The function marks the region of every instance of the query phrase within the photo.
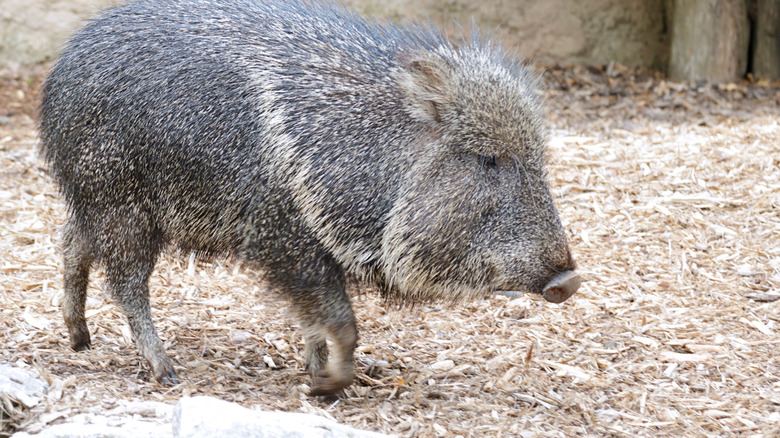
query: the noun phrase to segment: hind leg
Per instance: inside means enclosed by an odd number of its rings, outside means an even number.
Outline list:
[[[63,231],[64,281],[64,296],[62,304],[62,310],[65,323],[69,333],[71,347],[76,351],[82,351],[90,348],[91,341],[85,318],[85,309],[87,289],[90,268],[94,260],[94,256],[90,249],[90,245],[79,230],[73,218],[70,218]]]
[[[107,224],[101,252],[101,257],[105,268],[107,285],[110,295],[126,316],[140,354],[150,363],[155,379],[164,384],[179,384],[171,361],[167,356],[153,324],[149,300],[148,281],[154,267],[161,248],[161,238],[147,218],[134,210],[125,215],[118,214],[113,217],[122,219]]]
[[[172,363],[165,353],[164,348],[153,324],[149,300],[148,280],[154,266],[153,260],[135,260],[114,260],[106,263],[106,275],[109,290],[116,303],[127,317],[133,335],[140,353],[151,365],[154,376],[161,384],[179,384]]]

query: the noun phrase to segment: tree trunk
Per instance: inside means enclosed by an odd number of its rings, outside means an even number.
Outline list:
[[[756,23],[755,42],[755,49],[753,55],[753,72],[756,77],[766,79],[780,79],[780,0],[758,0]]]
[[[747,5],[745,0],[675,0],[672,27],[672,36],[669,77],[678,80],[706,80],[714,82],[734,81],[739,79],[746,73],[748,56],[749,30],[747,14]]]

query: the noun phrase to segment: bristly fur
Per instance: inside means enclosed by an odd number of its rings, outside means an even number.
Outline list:
[[[64,313],[74,349],[89,348],[90,340],[83,313],[89,270],[95,262],[105,265],[109,290],[128,317],[139,347],[161,382],[177,380],[152,324],[146,283],[161,249],[167,245],[214,254],[229,254],[262,268],[274,286],[289,297],[305,328],[307,369],[316,377],[313,393],[333,393],[352,381],[352,352],[358,335],[344,283],[354,277],[374,284],[389,300],[400,303],[471,298],[505,287],[539,292],[554,274],[574,267],[545,176],[546,130],[540,116],[537,77],[501,47],[476,33],[449,41],[432,24],[400,26],[363,19],[339,5],[298,0],[140,0],[105,11],[72,37],[44,85],[40,119],[42,151],[70,208],[64,233],[65,289]],[[336,360],[327,361],[326,336],[335,340]]]

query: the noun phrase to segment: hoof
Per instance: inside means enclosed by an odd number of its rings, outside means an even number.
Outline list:
[[[180,383],[177,377],[172,364],[168,358],[166,357],[162,364],[158,367],[154,367],[155,369],[155,377],[158,382],[163,385],[167,386],[171,386],[176,385]]]
[[[309,392],[309,396],[334,396],[352,383],[352,378],[334,378],[329,372],[323,372],[313,378],[312,386]]]
[[[72,349],[77,352],[83,351],[91,349],[91,345],[89,341],[85,343],[81,343],[75,344],[75,343],[71,345]]]
[[[75,351],[80,351],[89,350],[91,347],[91,339],[89,333],[86,329],[86,325],[84,328],[79,330],[70,330],[70,342],[71,348]]]

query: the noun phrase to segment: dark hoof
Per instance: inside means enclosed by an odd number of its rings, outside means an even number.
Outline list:
[[[165,375],[157,378],[158,382],[163,385],[167,386],[171,386],[176,385],[180,383],[178,379],[175,374],[171,374],[169,375]]]
[[[71,342],[71,346],[74,351],[78,352],[87,350],[91,349],[91,344],[89,338],[85,341]]]

